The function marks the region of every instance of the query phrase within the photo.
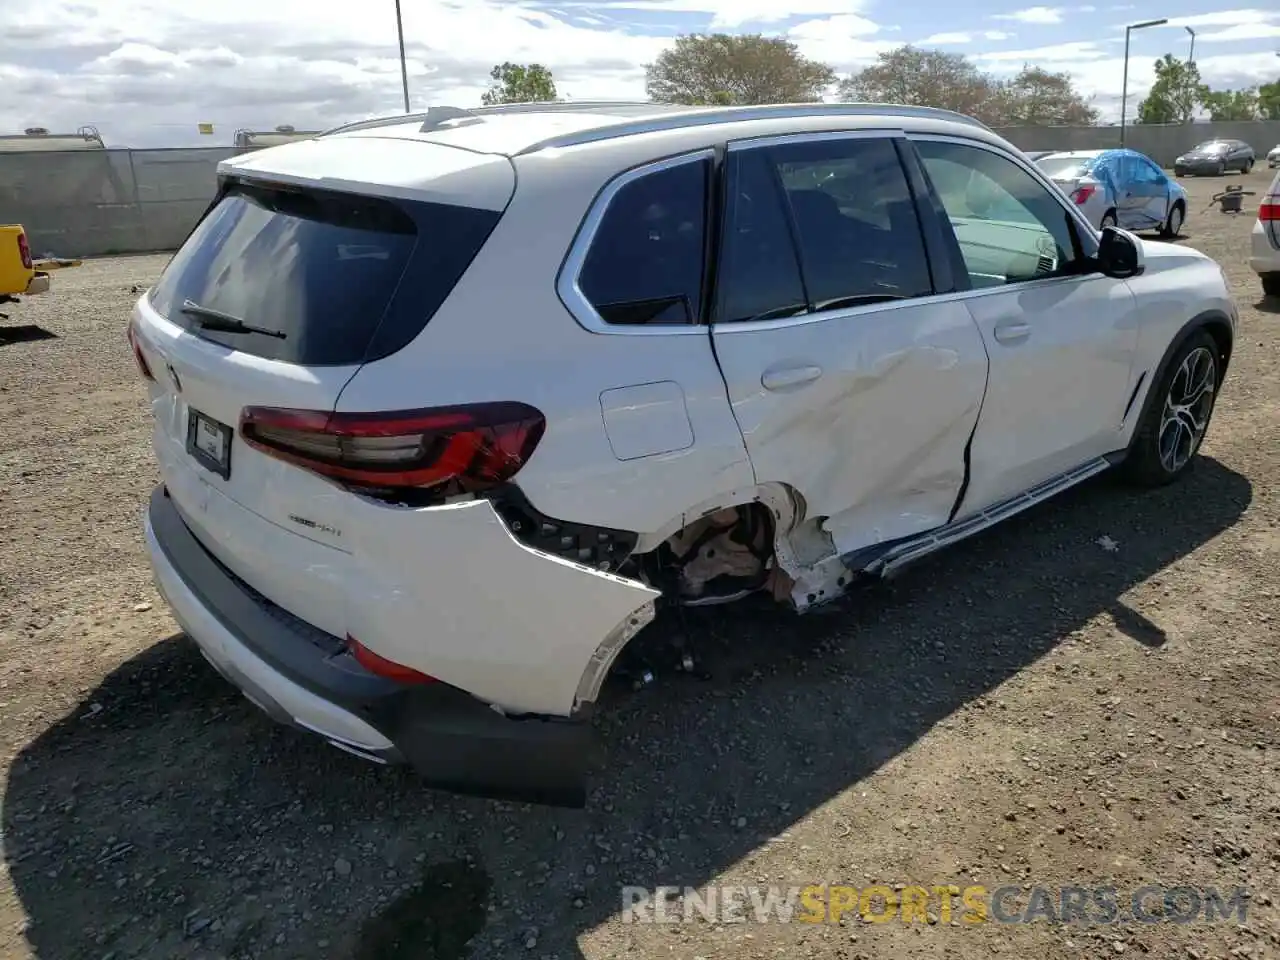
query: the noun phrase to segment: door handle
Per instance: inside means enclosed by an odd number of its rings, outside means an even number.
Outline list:
[[[1029,337],[1031,330],[1029,324],[1025,322],[1013,322],[996,325],[994,332],[995,339],[1002,344],[1009,344],[1024,341]]]
[[[761,381],[763,387],[768,390],[775,391],[780,391],[800,386],[817,380],[822,374],[822,369],[815,365],[800,365],[775,368],[766,371],[762,374]]]

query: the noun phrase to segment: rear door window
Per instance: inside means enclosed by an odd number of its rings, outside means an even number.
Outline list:
[[[779,318],[807,311],[819,312],[884,301],[918,297],[933,293],[929,265],[913,198],[893,142],[887,138],[842,137],[734,150],[729,187],[729,218],[719,319],[730,321]]]
[[[497,212],[457,206],[399,201],[322,190],[234,183],[226,189],[169,264],[150,297],[158,313],[196,335],[243,352],[304,365],[358,364],[397,351],[417,335],[457,282],[500,218]],[[241,330],[221,329],[237,319],[245,325]]]
[[[646,172],[626,181],[609,200],[578,277],[578,287],[603,321],[617,325],[661,325],[698,323],[702,300],[707,187],[711,161],[698,157]]]

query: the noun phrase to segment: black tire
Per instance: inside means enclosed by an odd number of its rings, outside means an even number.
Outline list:
[[[1175,167],[1174,173],[1176,178],[1181,178],[1185,176],[1186,172],[1184,169]]]
[[[1265,296],[1280,298],[1280,273],[1263,274],[1260,278]]]
[[[1114,227],[1118,226],[1118,222],[1115,210],[1108,210],[1102,217],[1098,228],[1103,229],[1109,226]]]
[[[1177,201],[1172,207],[1165,222],[1160,229],[1159,236],[1163,239],[1173,239],[1179,236],[1182,227],[1185,221],[1185,208],[1181,201]]]
[[[1171,483],[1189,470],[1209,427],[1221,378],[1221,358],[1215,341],[1205,330],[1197,330],[1189,335],[1176,349],[1164,374],[1151,393],[1120,470],[1126,480],[1139,486],[1158,487]],[[1181,416],[1173,416],[1166,425],[1165,415],[1171,393],[1175,390],[1184,397],[1194,394],[1202,365],[1209,362],[1210,387],[1206,395]],[[1201,418],[1203,424],[1197,437],[1189,424]]]
[[[1248,175],[1251,171],[1254,162],[1251,158],[1244,163],[1241,171],[1242,175]]]

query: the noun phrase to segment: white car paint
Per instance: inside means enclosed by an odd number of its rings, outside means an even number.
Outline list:
[[[155,380],[148,383],[160,474],[191,532],[217,560],[269,602],[334,637],[352,636],[378,656],[437,678],[504,712],[571,718],[596,697],[601,675],[622,643],[651,618],[659,592],[646,583],[529,547],[517,538],[485,497],[421,506],[382,502],[261,452],[234,436],[230,481],[196,464],[185,448],[189,408],[234,426],[247,405],[268,405],[345,414],[518,400],[544,413],[546,432],[515,483],[543,516],[638,534],[637,550],[649,550],[704,513],[754,500],[767,504],[778,525],[777,561],[797,581],[792,596],[799,609],[839,593],[848,579],[840,558],[891,541],[925,535],[1068,475],[1126,447],[1160,361],[1184,324],[1207,310],[1236,321],[1224,279],[1214,262],[1190,249],[1131,239],[1146,256],[1142,273],[1125,281],[1096,274],[1047,278],[776,320],[706,326],[609,326],[577,286],[586,249],[617,185],[645,168],[768,137],[844,137],[852,126],[903,138],[957,140],[1006,157],[1057,201],[1088,251],[1099,242],[1091,223],[1035,167],[993,132],[944,112],[816,106],[696,112],[716,119],[621,127],[637,114],[532,112],[433,125],[416,120],[342,132],[242,156],[225,164],[222,172],[378,196],[446,201],[505,213],[427,325],[402,348],[364,364],[302,367],[204,341],[158,313],[145,295],[134,310],[134,336]],[[158,582],[187,630],[213,661],[293,711],[309,710],[307,724],[337,741],[369,740],[352,715],[324,717],[282,677],[235,645],[152,543]],[[1017,223],[952,219],[971,246],[1023,244]],[[234,273],[238,251],[222,248],[219,270]]]
[[[1280,285],[1280,173],[1278,173],[1260,200],[1259,213],[1252,230],[1249,265],[1257,275],[1267,277],[1272,285]]]

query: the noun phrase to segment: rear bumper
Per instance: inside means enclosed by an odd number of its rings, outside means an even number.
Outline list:
[[[24,293],[28,295],[40,294],[48,291],[50,287],[50,278],[48,274],[37,272],[28,283]]]
[[[220,673],[276,720],[315,732],[335,746],[380,763],[409,762],[430,785],[455,792],[565,806],[581,806],[585,801],[585,778],[596,749],[589,724],[579,719],[506,717],[462,690],[440,683],[418,686],[398,684],[367,672],[345,650],[343,641],[317,630],[259,596],[220,565],[200,544],[161,485],[152,494],[146,521],[146,539],[156,583],[183,629]]]
[[[1272,245],[1268,229],[1262,221],[1256,219],[1251,234],[1251,242],[1249,264],[1252,270],[1259,275],[1275,273],[1280,273],[1280,249]]]

